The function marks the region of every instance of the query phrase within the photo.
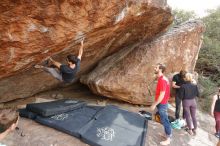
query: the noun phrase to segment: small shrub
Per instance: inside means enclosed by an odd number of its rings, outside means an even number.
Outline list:
[[[199,76],[198,80],[198,84],[200,92],[200,97],[198,99],[198,105],[199,109],[200,109],[205,112],[210,112],[210,111],[212,100],[213,95],[217,92],[216,91],[217,85],[208,78],[201,76]]]

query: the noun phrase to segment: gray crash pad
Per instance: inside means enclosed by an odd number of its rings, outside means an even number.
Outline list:
[[[96,113],[100,111],[103,107],[89,106],[83,106],[83,107],[67,112],[60,114],[48,117],[37,116],[37,117],[35,120],[35,121],[47,126],[50,127],[54,128],[58,130],[66,133],[79,138],[80,137],[80,133],[79,133],[82,127],[83,127],[87,124],[92,120],[93,120]]]
[[[35,110],[29,110],[30,107],[25,110],[20,110],[24,112],[23,113],[24,117],[30,118],[44,125],[54,128],[58,130],[79,138],[86,143],[92,146],[143,146],[145,142],[146,133],[147,133],[148,120],[136,113],[135,113],[121,109],[115,106],[109,105],[104,107],[94,106],[89,106],[84,103],[80,105],[75,108],[66,108],[64,102],[67,100],[63,100],[62,102],[56,102],[52,104],[50,102],[39,104],[41,105],[36,107],[33,103],[31,107],[35,107]],[[60,113],[55,115],[45,117],[45,115],[49,115],[47,113],[42,116],[42,111],[48,111],[49,108],[50,113]],[[78,104],[78,101],[71,104]],[[63,107],[59,109],[59,104]],[[54,112],[50,109],[55,109],[55,112]],[[34,115],[34,119],[33,117],[29,115]],[[33,112],[37,109],[37,112]]]
[[[135,113],[120,109],[118,107],[114,106],[106,106],[103,110],[96,115],[96,119],[91,121],[81,129],[80,134],[83,141],[93,146],[143,146],[145,142],[145,140],[147,129],[147,125],[148,123],[146,119]]]
[[[42,116],[45,117],[54,115],[59,114],[73,110],[81,107],[86,104],[86,103],[82,101],[78,101],[69,99],[64,99],[60,100],[48,102],[38,103],[27,104],[26,109],[37,114]]]

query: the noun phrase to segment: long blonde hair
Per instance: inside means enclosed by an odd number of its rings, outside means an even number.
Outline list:
[[[193,77],[191,73],[186,73],[185,76],[185,81],[192,82],[193,81]]]

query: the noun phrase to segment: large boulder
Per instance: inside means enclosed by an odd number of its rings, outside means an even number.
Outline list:
[[[11,127],[11,125],[17,122],[19,117],[18,118],[18,114],[15,109],[0,109],[0,133],[1,133],[6,130],[10,127]]]
[[[80,81],[88,86],[94,93],[116,99],[121,100],[135,104],[151,104],[153,99],[155,86],[154,65],[158,63],[164,63],[167,68],[167,75],[170,75],[174,72],[180,71],[182,69],[192,72],[194,69],[202,41],[201,37],[203,33],[204,29],[203,23],[199,21],[191,21],[175,27],[171,29],[166,33],[151,42],[143,41],[142,43],[138,43],[130,47],[125,48],[116,53],[100,62],[96,68],[92,72],[87,75],[81,77]]]
[[[42,62],[49,56],[61,62],[65,60],[65,56],[70,53],[78,54],[79,42],[81,38],[85,37],[85,48],[83,56],[80,74],[87,72],[91,69],[102,59],[107,56],[116,52],[125,46],[130,46],[144,38],[150,40],[160,33],[166,31],[167,27],[171,24],[173,19],[171,11],[167,5],[166,0],[113,0],[85,0],[81,1],[77,0],[59,0],[55,1],[33,0],[31,2],[24,0],[19,1],[9,0],[1,0],[0,3],[0,87],[0,103],[18,98],[24,98],[45,90],[52,88],[60,84],[48,75],[43,72],[36,71],[32,66]]]

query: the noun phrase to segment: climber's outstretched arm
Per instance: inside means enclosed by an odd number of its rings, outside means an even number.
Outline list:
[[[50,57],[49,59],[52,63],[54,65],[59,69],[60,69],[61,63],[54,60]]]
[[[81,42],[81,46],[80,47],[78,57],[77,55],[78,59],[82,60],[81,59],[83,52],[84,40],[84,38]]]

